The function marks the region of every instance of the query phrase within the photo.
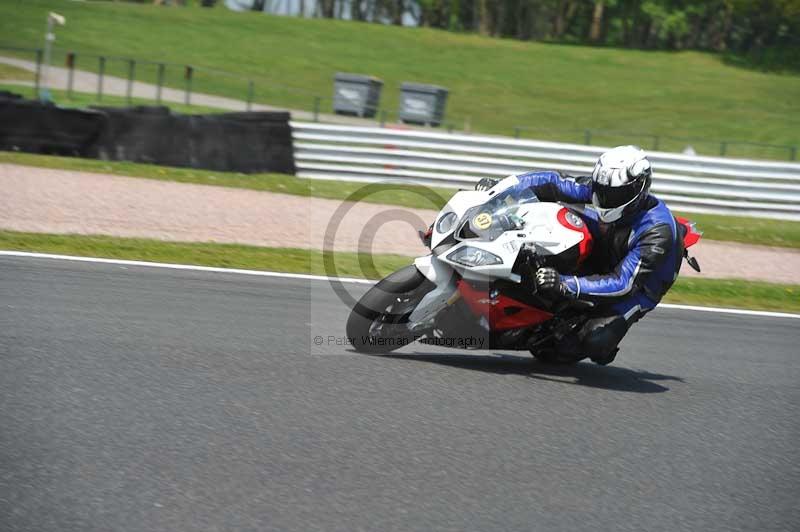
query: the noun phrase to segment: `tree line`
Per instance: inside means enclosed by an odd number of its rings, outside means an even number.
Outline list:
[[[756,55],[783,48],[800,47],[800,0],[321,0],[322,7],[320,15],[328,18],[337,16],[336,3],[349,3],[351,19],[401,24],[405,12],[419,25],[455,31],[471,31],[490,36],[520,39],[620,46],[647,49],[696,49]]]
[[[227,4],[247,5],[250,9],[303,16],[346,19],[376,23],[429,27],[458,32],[475,32],[486,36],[550,42],[601,45],[643,49],[676,50],[692,49],[727,53],[734,58],[765,67],[800,69],[800,0],[226,0]]]

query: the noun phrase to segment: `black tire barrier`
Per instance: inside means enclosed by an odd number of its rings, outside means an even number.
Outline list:
[[[105,124],[105,115],[97,111],[90,111],[66,109],[36,101],[25,100],[12,93],[0,94],[0,150],[83,157],[89,157],[94,146],[102,134]]]
[[[191,115],[173,114],[167,106],[143,106],[126,108],[98,107],[82,110],[61,108],[51,104],[0,95],[0,149],[146,163],[170,166],[248,173],[264,172],[295,173],[295,165],[289,112],[264,112]]]

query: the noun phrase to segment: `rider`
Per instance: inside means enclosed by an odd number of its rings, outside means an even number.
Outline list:
[[[590,319],[578,330],[578,335],[568,335],[555,346],[560,358],[573,359],[589,356],[595,362],[605,365],[614,360],[619,344],[631,325],[655,307],[677,278],[683,254],[683,235],[671,212],[663,202],[649,193],[651,182],[651,165],[643,150],[634,146],[619,146],[602,154],[596,164],[592,176],[569,178],[552,171],[526,173],[506,178],[516,180],[514,188],[532,188],[539,200],[577,204],[592,204],[593,209],[584,209],[584,218],[595,240],[594,252],[589,260],[592,276],[563,276],[553,268],[545,267],[530,272],[539,291],[551,297],[577,298],[595,303]],[[476,184],[476,190],[487,190],[499,181],[487,178]]]

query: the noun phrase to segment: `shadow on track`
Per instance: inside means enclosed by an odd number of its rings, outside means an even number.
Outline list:
[[[672,381],[685,382],[681,377],[634,370],[616,366],[601,366],[587,362],[564,366],[543,364],[530,357],[511,355],[455,355],[425,353],[377,355],[383,358],[429,363],[469,370],[500,374],[515,374],[535,379],[616,391],[639,393],[662,393],[670,389],[653,381]]]

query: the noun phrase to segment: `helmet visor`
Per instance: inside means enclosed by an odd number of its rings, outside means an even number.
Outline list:
[[[637,179],[636,181],[620,186],[603,185],[596,182],[593,185],[593,203],[598,207],[606,209],[611,209],[619,207],[630,202],[641,193],[644,183],[644,179]]]

